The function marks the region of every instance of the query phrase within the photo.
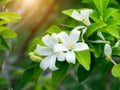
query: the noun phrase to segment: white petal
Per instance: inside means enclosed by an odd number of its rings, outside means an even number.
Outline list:
[[[81,9],[80,14],[83,14],[81,15],[87,18],[89,18],[89,15],[93,13],[93,10],[91,9],[84,9],[86,10],[82,10]]]
[[[86,18],[85,21],[80,20],[84,23],[84,24],[88,26],[91,25],[89,18]]]
[[[62,44],[56,44],[54,47],[54,52],[58,52],[67,51],[68,49]]]
[[[103,32],[98,31],[97,35],[102,39],[105,41],[105,39],[102,33]]]
[[[120,40],[119,40],[115,43],[114,47],[119,47],[120,44]]]
[[[104,50],[104,54],[107,56],[112,54],[112,49],[110,45],[109,44],[105,44]]]
[[[72,30],[76,30],[88,28],[85,26],[78,26],[76,27]]]
[[[35,49],[36,53],[38,53],[40,55],[46,56],[52,54],[54,52],[52,50],[46,47],[45,47],[38,45],[37,44],[36,51]]]
[[[80,20],[80,13],[79,15],[78,11],[74,10],[71,15],[71,17],[77,20]]]
[[[43,43],[50,48],[52,48],[57,42],[55,34],[54,34],[51,36],[47,35],[42,38]]]
[[[64,61],[65,59],[65,53],[61,52],[57,54],[58,61]]]
[[[60,39],[63,43],[63,44],[67,46],[70,41],[70,38],[66,32],[62,32],[58,34],[58,35]]]
[[[90,14],[94,11],[91,9],[87,9],[85,10],[81,10],[80,15],[83,16],[81,19],[85,18],[84,19],[86,20],[84,21],[80,20],[86,25],[89,26],[91,24],[89,20],[89,18]]]
[[[68,51],[66,54],[66,60],[68,63],[72,63],[75,64],[75,53],[72,51]]]
[[[74,51],[81,51],[89,49],[88,45],[86,43],[82,42],[78,43],[74,46]]]
[[[50,57],[49,56],[47,57],[41,61],[40,66],[43,70],[46,70],[49,66],[49,59]]]
[[[49,66],[50,70],[54,71],[58,69],[55,64],[56,62],[56,55],[52,55],[49,59]]]
[[[48,67],[50,70],[54,70],[52,71],[59,69],[55,66],[56,56],[54,55],[50,56],[48,56],[44,59],[43,60],[40,64],[40,67],[44,70],[46,70]]]
[[[51,37],[53,40],[54,44],[57,44],[58,42],[58,35],[54,33],[53,33]]]
[[[80,31],[76,30],[72,30],[70,34],[70,37],[71,43],[75,44],[79,39],[80,33]]]

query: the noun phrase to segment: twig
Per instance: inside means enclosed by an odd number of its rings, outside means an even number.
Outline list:
[[[41,27],[46,20],[47,20],[54,8],[57,2],[57,0],[54,0],[51,4],[50,6],[43,16],[45,17],[41,18],[43,19],[39,21],[37,25],[36,23],[36,25],[31,31],[31,32],[28,37],[23,44],[22,49],[21,47],[19,54],[18,52],[18,56],[15,62],[16,62],[21,58],[23,57],[27,47],[28,47],[30,41],[32,40],[39,28],[40,27]]]

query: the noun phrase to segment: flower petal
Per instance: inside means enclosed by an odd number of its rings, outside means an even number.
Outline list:
[[[59,43],[58,42],[58,35],[54,33],[51,35],[52,40],[54,43],[55,44]]]
[[[63,44],[67,46],[70,41],[70,39],[67,33],[66,32],[62,32],[58,34],[58,35],[60,39],[63,43]]]
[[[58,69],[55,64],[56,62],[56,55],[52,55],[49,59],[49,66],[50,70],[54,71]]]
[[[68,49],[62,44],[56,44],[54,47],[54,52],[58,52],[67,51]]]
[[[87,44],[83,42],[78,42],[80,43],[76,43],[76,45],[74,47],[74,51],[81,51],[89,49],[88,45]]]
[[[51,36],[47,35],[42,38],[43,43],[50,48],[51,48],[57,43],[57,39],[55,34],[54,34]]]
[[[45,58],[41,61],[40,66],[44,71],[49,67],[49,59],[50,57],[49,56]]]
[[[68,51],[66,54],[66,60],[68,63],[72,63],[75,64],[75,53],[72,51]]]
[[[83,16],[81,19],[81,20],[85,25],[89,26],[91,24],[89,18],[90,14],[94,11],[91,9],[87,9],[85,10],[81,10],[80,15]],[[85,19],[83,22],[83,18]]]
[[[52,71],[59,69],[55,66],[56,56],[54,55],[50,56],[48,56],[44,59],[43,60],[40,64],[40,67],[44,70],[46,70],[48,67],[50,70],[54,70]]]
[[[76,30],[88,28],[85,26],[78,26],[76,27],[72,30]]]
[[[71,17],[75,19],[80,21],[80,12],[79,14],[77,10],[74,10],[71,15]]]
[[[65,59],[65,53],[61,52],[57,54],[57,57],[58,61],[64,61]]]
[[[93,12],[93,10],[91,9],[84,9],[86,10],[82,10],[81,9],[80,14],[86,18],[89,18],[90,14],[94,13]]]
[[[70,38],[72,43],[74,44],[79,40],[80,32],[81,31],[76,30],[72,30],[70,34]]]
[[[111,55],[112,53],[112,49],[110,45],[109,44],[105,44],[104,50],[104,54],[107,56]]]
[[[46,47],[41,46],[37,44],[36,51],[35,49],[36,53],[38,53],[40,55],[46,56],[52,54],[54,52],[52,50]]]

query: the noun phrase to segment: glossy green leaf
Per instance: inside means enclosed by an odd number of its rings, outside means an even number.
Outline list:
[[[94,53],[93,53],[96,58],[98,58],[101,54],[101,50],[102,52],[101,47],[101,45],[99,44],[94,44],[94,49],[95,49]]]
[[[7,29],[1,32],[0,31],[0,35],[4,38],[13,38],[17,37],[17,35],[14,31],[9,28],[5,28]]]
[[[2,5],[7,3],[11,0],[0,0],[0,5]]]
[[[65,10],[61,12],[66,15],[71,16],[72,12],[76,9],[68,9],[70,10]]]
[[[88,50],[83,50],[85,51],[76,52],[76,57],[78,61],[86,70],[90,70],[90,66],[91,62],[90,53]]]
[[[0,12],[0,17],[1,21],[2,21],[4,22],[0,23],[0,26],[2,24],[6,24],[11,22],[15,22],[21,19],[21,16],[18,14],[14,12]]]
[[[27,52],[28,53],[34,50],[35,49],[37,44],[43,45],[41,37],[39,37],[34,39],[30,42],[30,43],[28,47]]]
[[[108,26],[111,25],[120,25],[120,20],[118,19],[111,18],[107,20],[106,23]]]
[[[79,82],[81,82],[87,79],[91,73],[91,71],[87,71],[80,65],[78,68],[78,72],[77,73]]]
[[[7,43],[1,35],[0,37],[0,50],[10,50],[10,49]]]
[[[107,25],[103,22],[97,22],[99,23],[95,23],[89,26],[86,33],[85,32],[85,37],[88,37],[99,29],[105,27]]]
[[[116,56],[120,56],[120,50],[118,49],[112,51],[112,55]]]
[[[95,5],[101,16],[103,16],[106,9],[108,5],[109,1],[110,0],[93,0]]]
[[[116,64],[118,65],[114,65],[112,69],[112,75],[115,77],[120,78],[120,64]]]
[[[112,8],[108,8],[105,14],[105,20],[106,20],[116,12],[118,11],[118,9]]]
[[[57,66],[59,69],[57,71],[53,71],[52,76],[52,86],[55,87],[58,83],[59,85],[59,82],[63,80],[67,72],[68,68],[68,63],[66,62],[59,62],[58,61]]]
[[[115,25],[111,25],[106,28],[106,29],[108,33],[117,38],[119,38],[120,36],[116,26]]]
[[[49,34],[58,33],[62,31],[58,26],[54,25],[53,25],[45,32]]]
[[[91,19],[96,22],[100,21],[100,17],[98,12],[94,10],[92,14],[90,16]]]
[[[0,32],[4,31],[10,29],[4,26],[0,26]]]
[[[3,78],[0,78],[0,85],[6,85],[7,84],[7,80]]]
[[[23,86],[25,85],[32,80],[34,80],[34,81],[38,80],[38,78],[40,74],[41,70],[42,71],[39,66],[39,64],[35,64],[34,62],[34,64],[27,68],[24,72],[21,78],[21,82],[20,82],[22,87]]]

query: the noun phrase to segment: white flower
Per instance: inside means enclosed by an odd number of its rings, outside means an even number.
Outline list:
[[[112,48],[109,44],[105,44],[104,49],[104,53],[106,57],[106,59],[111,61],[114,65],[118,65],[117,64],[112,58]]]
[[[82,31],[81,37],[83,42],[84,42],[84,37],[83,37],[87,30],[87,27],[85,26],[78,26],[76,27],[72,30],[77,30],[81,29]]]
[[[35,52],[36,51],[39,55],[43,56],[47,56],[41,61],[40,66],[43,70],[46,70],[48,68],[52,70],[53,70],[53,71],[58,69],[55,65],[56,60],[57,58],[60,62],[61,61],[65,60],[65,54],[62,52],[54,52],[54,50],[53,49],[56,44],[58,44],[58,36],[56,34],[52,34],[52,36],[47,35],[42,38],[43,43],[47,46],[43,46],[37,45]]]
[[[70,34],[70,36],[68,36],[68,34],[64,32],[59,33],[58,35],[62,43],[60,44],[56,44],[54,48],[54,51],[57,52],[66,51],[65,58],[66,56],[66,60],[67,62],[75,64],[75,52],[73,51],[80,51],[84,50],[89,49],[88,45],[86,43],[82,42],[78,42],[80,34],[80,31],[76,30],[72,30]]]
[[[106,57],[107,60],[111,60],[112,49],[110,45],[109,44],[105,44],[104,49],[104,53]]]
[[[81,10],[80,13],[76,10],[73,11],[71,15],[71,17],[77,20],[82,22],[86,25],[89,26],[91,24],[89,20],[89,18],[90,14],[94,11],[91,9],[84,9],[86,10]]]

